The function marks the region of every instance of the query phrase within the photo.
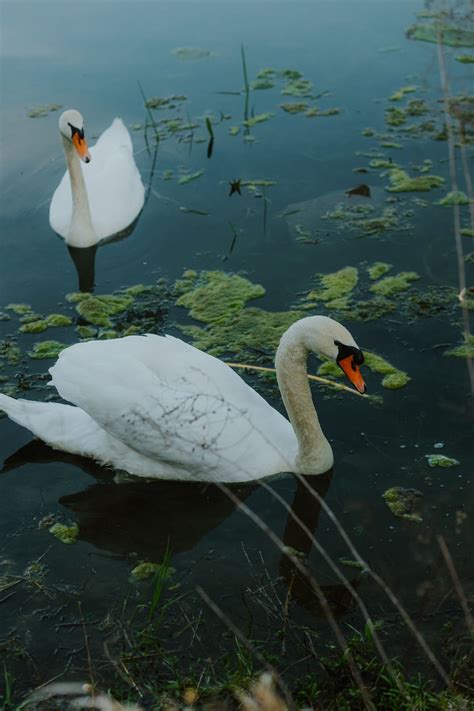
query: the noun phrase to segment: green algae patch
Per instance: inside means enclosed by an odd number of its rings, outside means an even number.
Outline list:
[[[43,319],[36,319],[32,320],[28,319],[20,328],[21,333],[39,333],[44,331],[49,327],[67,327],[72,324],[72,320],[70,317],[60,314],[52,314]]]
[[[94,327],[81,325],[76,327],[76,331],[81,339],[92,339],[96,337],[97,333],[97,329],[93,328]]]
[[[444,45],[454,47],[474,47],[474,31],[469,29],[463,29],[456,25],[436,20],[433,22],[426,22],[414,24],[407,29],[406,34],[407,38],[420,41],[424,41],[437,44],[439,42]]]
[[[328,303],[350,294],[356,286],[358,282],[358,269],[354,267],[347,267],[332,273],[315,275],[319,282],[320,288],[314,289],[309,292],[306,298],[308,301],[315,302],[322,301]]]
[[[405,372],[398,369],[385,359],[375,353],[369,352],[364,352],[365,364],[371,371],[385,376],[382,381],[382,386],[388,389],[397,389],[405,386],[410,381],[410,377]]]
[[[265,290],[262,285],[254,284],[245,278],[235,274],[230,274],[219,271],[206,271],[201,273],[197,282],[192,278],[188,280],[188,289],[181,279],[177,284],[179,290],[186,289],[179,298],[176,303],[189,309],[190,314],[194,319],[207,323],[216,323],[230,318],[243,309],[247,301],[264,296]]]
[[[390,101],[399,101],[404,98],[406,94],[414,93],[417,89],[417,85],[408,85],[401,88],[392,94],[389,98]]]
[[[463,358],[474,357],[474,335],[470,335],[466,342],[450,350],[444,352],[444,356],[451,356]]]
[[[240,311],[235,312],[229,317],[216,322],[210,323],[204,328],[196,326],[180,326],[181,330],[192,339],[195,346],[214,356],[220,356],[228,353],[248,362],[261,362],[262,356],[265,361],[272,361],[282,335],[290,326],[305,315],[302,311],[268,312],[258,308],[245,308]]]
[[[271,119],[275,115],[272,113],[267,112],[267,113],[258,114],[244,121],[243,120],[243,125],[249,128],[261,123],[265,122]]]
[[[462,55],[458,55],[455,57],[456,61],[457,61],[464,64],[473,64],[474,62],[474,55],[468,54],[464,54]]]
[[[389,107],[385,113],[385,120],[388,125],[396,127],[403,125],[407,120],[407,114],[405,110],[401,108],[397,107]]]
[[[59,523],[55,523],[50,529],[49,527],[49,532],[53,535],[60,541],[64,544],[70,545],[76,542],[79,532],[79,528],[77,524],[73,524],[72,526],[68,526]]]
[[[390,192],[425,192],[443,185],[445,181],[443,177],[432,175],[423,175],[415,177],[411,177],[403,170],[395,168],[396,169],[391,170],[389,176],[391,187],[385,188]]]
[[[425,455],[428,465],[433,468],[435,467],[448,468],[454,467],[459,465],[461,463],[457,460],[440,454],[428,454],[430,455]]]
[[[301,102],[299,103],[285,103],[280,105],[280,108],[284,111],[291,114],[304,113],[308,108],[308,104]]]
[[[415,272],[401,272],[394,276],[385,277],[370,287],[370,291],[381,297],[390,297],[408,290],[411,286],[412,282],[417,280],[421,277]]]
[[[198,171],[190,174],[187,174],[183,176],[178,180],[178,184],[180,185],[184,185],[199,179],[204,173],[203,169]]]
[[[19,330],[23,333],[40,333],[44,331],[49,327],[45,319],[39,319],[41,320],[30,321],[22,325]]]
[[[89,294],[77,293],[67,295],[68,300],[76,304],[76,310],[82,318],[93,325],[105,327],[112,327],[112,323],[110,317],[126,311],[130,307],[133,302],[133,297],[129,294],[118,294],[95,296]]]
[[[7,309],[12,311],[18,315],[27,315],[33,312],[32,308],[29,304],[19,303],[11,303],[6,306]]]
[[[55,112],[62,108],[62,104],[56,104],[48,104],[44,105],[36,106],[32,108],[28,111],[28,116],[31,118],[37,118],[47,116],[51,112]]]
[[[180,59],[189,61],[202,59],[210,57],[212,54],[210,50],[205,49],[201,48],[185,47],[177,47],[172,50],[173,55]]]
[[[460,232],[462,236],[470,237],[474,237],[474,229],[463,227],[465,228],[461,228]]]
[[[28,352],[29,357],[33,359],[48,359],[57,358],[60,352],[67,347],[65,344],[52,340],[35,343],[32,350]]]
[[[384,377],[381,383],[384,388],[391,389],[398,389],[406,386],[411,379],[405,372],[399,371],[398,372],[389,374]]]
[[[369,167],[376,169],[387,169],[391,170],[397,168],[398,166],[390,160],[383,158],[373,158],[369,163]]]
[[[6,339],[1,341],[0,342],[0,357],[6,360],[8,364],[13,365],[17,365],[21,360],[22,355],[20,349],[17,345],[16,342],[10,339]]]
[[[131,577],[134,582],[139,581],[143,581],[148,579],[155,575],[160,569],[160,565],[156,563],[142,561],[136,566],[135,566],[131,572]]]
[[[415,489],[408,489],[401,487],[392,487],[385,492],[382,496],[390,510],[396,516],[413,522],[422,523],[422,518],[419,512],[419,505],[422,497],[422,493]]]
[[[468,205],[470,201],[466,194],[461,191],[450,191],[445,197],[440,200],[437,204],[443,206]]]
[[[388,272],[392,267],[392,265],[387,263],[381,262],[375,262],[374,264],[367,268],[367,271],[371,280],[376,280]]]

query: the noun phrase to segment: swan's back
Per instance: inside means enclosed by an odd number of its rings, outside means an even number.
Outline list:
[[[173,469],[173,478],[212,481],[244,481],[291,469],[296,453],[296,438],[289,422],[273,408],[224,363],[171,336],[147,335],[104,341],[93,341],[74,345],[61,353],[57,363],[50,371],[53,383],[62,397],[80,407],[108,433],[144,457]],[[146,470],[130,472],[143,476],[147,475]]]
[[[90,148],[91,162],[87,164],[81,163],[88,196],[93,229],[99,240],[109,237],[125,229],[137,218],[144,204],[145,190],[133,156],[133,147],[129,132],[121,119],[115,118],[112,124],[99,138],[96,144]],[[50,207],[50,225],[56,232],[65,238],[70,227],[72,216],[72,198],[69,174],[67,170],[53,196]]]

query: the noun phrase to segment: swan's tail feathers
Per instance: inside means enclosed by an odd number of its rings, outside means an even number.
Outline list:
[[[15,399],[0,393],[0,410],[4,411],[10,419],[29,430],[34,435],[54,448],[74,453],[80,453],[84,445],[98,428],[97,424],[81,409],[70,405]]]

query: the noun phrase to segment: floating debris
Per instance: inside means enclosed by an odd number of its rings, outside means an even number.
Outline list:
[[[49,527],[49,532],[53,535],[60,541],[64,544],[69,545],[74,543],[77,539],[79,532],[79,528],[77,524],[75,524],[68,526],[59,523],[55,523],[50,529]]]
[[[370,198],[371,194],[370,187],[365,184],[360,184],[353,188],[346,190],[346,194],[350,197],[354,195],[367,197]]]
[[[241,179],[237,179],[230,182],[229,183],[230,188],[229,195],[230,196],[235,192],[237,192],[240,196],[241,194]]]
[[[156,574],[160,570],[160,565],[156,563],[142,561],[136,566],[135,566],[131,572],[131,576],[134,581],[143,581],[148,579]]]
[[[430,467],[434,467],[449,468],[460,465],[459,461],[453,458],[448,457],[444,455],[438,454],[430,454],[425,456]]]
[[[422,522],[422,518],[419,512],[419,507],[423,494],[416,489],[399,487],[392,487],[385,492],[382,497],[387,504],[390,510],[395,516],[418,523]]]

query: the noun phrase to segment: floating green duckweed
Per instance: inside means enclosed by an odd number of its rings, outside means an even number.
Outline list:
[[[435,43],[439,42],[447,46],[456,47],[474,47],[474,30],[460,28],[456,25],[437,20],[433,22],[425,22],[413,25],[407,29],[406,36],[410,39]]]
[[[129,294],[118,294],[95,296],[83,293],[68,294],[67,299],[72,302],[77,304],[76,309],[80,316],[90,323],[94,325],[105,327],[112,327],[111,316],[124,312],[130,307],[133,302],[133,297]]]
[[[328,109],[320,109],[317,107],[312,107],[305,112],[305,116],[309,118],[322,117],[332,116],[340,114],[341,110],[337,107],[333,107]]]
[[[474,229],[468,228],[461,228],[460,232],[462,236],[470,237],[474,237]]]
[[[204,170],[201,170],[196,172],[182,176],[178,181],[178,184],[183,185],[187,184],[198,179],[204,174]]]
[[[248,280],[238,275],[217,271],[206,271],[201,273],[197,282],[193,276],[181,280],[175,285],[180,291],[184,291],[177,301],[178,305],[188,308],[192,317],[205,323],[215,323],[227,319],[244,308],[247,301],[261,297],[265,294],[265,289],[260,285],[253,284]]]
[[[364,351],[365,364],[371,371],[385,376],[382,381],[382,386],[388,389],[397,389],[405,386],[410,381],[410,377],[405,372],[398,369],[382,357],[374,353]]]
[[[379,296],[386,297],[390,297],[407,290],[410,288],[412,282],[417,280],[421,277],[415,272],[401,272],[394,276],[386,277],[369,287],[371,291]]]
[[[402,87],[389,97],[389,101],[399,101],[404,98],[406,94],[413,93],[417,90],[417,85],[409,85]]]
[[[402,149],[403,148],[403,144],[393,141],[388,140],[384,140],[380,142],[380,146],[384,148]]]
[[[258,114],[244,121],[243,120],[243,125],[249,128],[257,124],[265,122],[271,119],[275,115],[272,113],[267,112],[267,113]]]
[[[391,269],[392,265],[387,263],[381,262],[376,262],[367,269],[369,276],[371,280],[377,280]]]
[[[296,96],[301,97],[311,97],[313,89],[313,85],[311,81],[304,78],[300,75],[299,77],[294,78],[290,78],[284,86],[281,92],[284,95]]]
[[[172,50],[172,54],[180,59],[185,60],[197,60],[209,57],[211,56],[211,51],[201,48],[181,47],[177,47]]]
[[[470,357],[474,357],[474,335],[470,335],[466,342],[450,350],[444,352],[444,355],[465,358]]]
[[[330,302],[350,294],[358,283],[358,269],[354,267],[346,267],[333,273],[316,275],[321,288],[310,291],[306,298],[308,301],[315,302],[321,301],[326,302]]]
[[[389,159],[383,158],[374,158],[369,162],[369,166],[374,169],[389,169],[389,170],[399,167]]]
[[[401,125],[405,123],[407,119],[407,115],[405,110],[401,108],[395,107],[389,107],[385,113],[385,119],[386,123],[392,126],[396,127]]]
[[[240,131],[240,126],[230,126],[228,130],[229,134],[232,136],[236,136]]]
[[[54,112],[62,108],[62,104],[48,104],[46,105],[38,106],[31,108],[28,112],[28,116],[31,118],[35,118],[47,116],[50,112]]]
[[[474,63],[474,55],[466,54],[462,54],[464,55],[458,55],[455,57],[456,61],[457,61],[464,64],[470,64]]]
[[[20,328],[20,331],[24,333],[39,333],[44,331],[49,327],[66,327],[72,325],[72,320],[70,317],[60,314],[52,314],[43,319],[32,320],[28,319]]]
[[[73,524],[72,526],[68,526],[59,523],[55,523],[48,531],[64,544],[69,545],[74,543],[77,539],[79,532],[79,528],[77,524]]]
[[[443,177],[432,175],[426,175],[414,177],[410,177],[406,172],[400,169],[394,169],[390,171],[389,176],[391,187],[385,188],[390,192],[417,192],[421,191],[425,192],[443,185],[445,181]]]
[[[27,315],[33,313],[33,309],[29,304],[19,303],[9,303],[6,308],[12,311],[18,315]]]
[[[342,312],[343,316],[351,320],[362,321],[366,321],[375,320],[379,318],[395,311],[397,307],[396,303],[387,299],[378,297],[368,300],[361,300],[351,303],[349,308]]]
[[[466,194],[461,191],[451,191],[443,198],[437,204],[444,206],[463,205],[468,205],[470,201]]]
[[[210,322],[206,328],[194,326],[180,326],[181,330],[192,339],[195,346],[215,356],[219,356],[228,353],[248,362],[261,362],[262,358],[272,362],[281,337],[292,324],[305,315],[302,311],[269,312],[256,308],[244,308],[240,311],[236,311],[228,318],[223,318],[216,322]]]
[[[280,105],[280,108],[284,111],[291,114],[304,113],[308,108],[308,104],[301,102],[299,103],[285,103]]]
[[[6,339],[0,342],[0,357],[6,360],[9,365],[15,365],[19,363],[21,359],[21,351],[17,345],[16,342],[10,339]]]
[[[457,460],[440,454],[430,454],[425,456],[430,467],[452,468],[451,467],[457,466],[461,463]]]
[[[65,344],[52,340],[35,343],[32,350],[28,352],[29,357],[33,359],[45,359],[56,358],[62,350],[67,347]]]
[[[398,389],[406,386],[411,379],[405,372],[399,371],[398,372],[389,374],[384,377],[382,381],[382,386],[388,389]]]
[[[97,333],[97,329],[90,326],[81,325],[76,327],[76,331],[81,339],[91,339],[96,337]]]
[[[390,510],[395,516],[411,521],[421,523],[422,519],[418,512],[419,503],[422,497],[422,493],[415,489],[408,489],[401,487],[394,487],[387,490],[382,497],[387,504]]]

